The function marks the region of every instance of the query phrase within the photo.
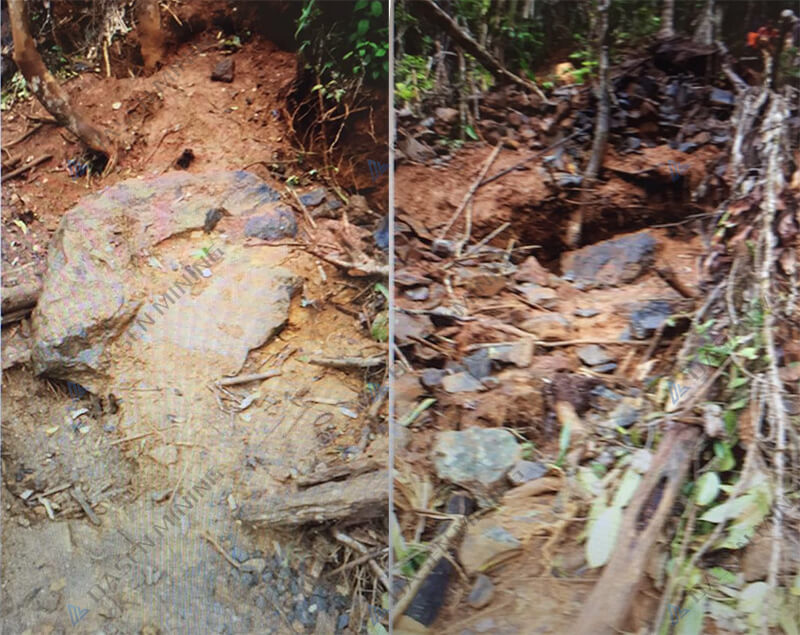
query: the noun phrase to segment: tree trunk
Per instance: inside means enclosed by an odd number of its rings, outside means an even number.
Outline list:
[[[66,128],[92,149],[107,156],[108,160],[104,174],[108,174],[117,163],[117,147],[105,132],[95,127],[72,107],[68,95],[47,68],[36,48],[35,43],[30,31],[28,17],[24,0],[8,0],[9,15],[14,45],[14,61],[25,78],[30,89],[47,111],[52,114],[58,123]]]
[[[411,5],[422,13],[435,25],[444,31],[460,46],[471,55],[498,79],[513,83],[537,94],[543,102],[549,103],[539,88],[533,83],[517,76],[506,69],[485,49],[477,42],[460,28],[453,19],[431,0],[419,0]]]
[[[595,92],[597,100],[597,112],[594,127],[594,131],[591,155],[585,172],[582,186],[589,189],[593,187],[601,169],[606,152],[609,130],[610,100],[609,93],[609,28],[608,30],[610,4],[611,0],[600,0],[597,10],[597,22],[596,51],[599,62],[598,77],[595,87]],[[566,227],[565,242],[568,246],[574,248],[578,246],[582,235],[583,215],[584,204],[579,204],[572,213]],[[582,202],[586,198],[586,188],[581,196]]]
[[[714,40],[714,0],[706,0],[704,7],[693,38],[694,42],[707,46],[712,44]]]
[[[661,27],[658,33],[658,38],[663,39],[673,38],[675,34],[674,29],[674,0],[663,0],[663,3],[661,19]]]
[[[157,63],[161,61],[164,39],[161,27],[161,19],[158,0],[139,0],[137,4],[137,32],[139,37],[141,52],[144,62],[145,70],[149,72],[155,69]]]

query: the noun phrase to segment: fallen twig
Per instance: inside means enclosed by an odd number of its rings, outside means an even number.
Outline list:
[[[70,492],[72,498],[76,500],[92,524],[100,526],[101,522],[92,509],[87,500],[80,487],[75,486]]]
[[[238,570],[241,570],[241,564],[236,561],[230,556],[227,553],[212,537],[205,532],[201,532],[200,535],[212,545],[226,560],[232,566]]]
[[[228,386],[251,382],[252,381],[267,379],[272,377],[279,376],[282,374],[280,370],[271,370],[260,373],[252,374],[235,377],[223,378],[217,381],[218,386]]]
[[[27,164],[8,173],[2,176],[0,182],[4,182],[9,179],[13,178],[42,163],[52,158],[53,155],[48,154],[40,157]]]
[[[362,555],[367,555],[368,551],[366,547],[340,530],[334,529],[332,533],[334,538],[341,543],[356,551]],[[387,590],[391,590],[391,586],[387,574],[378,564],[374,559],[369,559],[368,562],[370,567]]]
[[[496,158],[502,146],[502,141],[500,141],[486,160],[478,177],[474,181],[465,195],[461,203],[439,234],[439,240],[443,239],[462,212],[480,185],[488,170]]]
[[[406,610],[413,600],[425,580],[441,559],[447,555],[451,544],[462,532],[467,526],[467,516],[457,515],[444,532],[437,537],[431,544],[431,550],[427,558],[405,589],[402,596],[394,603],[390,618],[390,624],[394,624],[397,620]]]
[[[308,363],[337,368],[347,368],[351,367],[366,368],[372,368],[385,365],[388,358],[384,355],[378,355],[369,358],[355,357],[325,358],[312,358],[308,359]]]
[[[19,137],[9,142],[3,146],[3,150],[6,150],[21,142],[36,132],[40,129],[46,124],[43,123],[39,123],[33,127],[29,129]],[[58,123],[54,121],[48,122],[54,124]]]

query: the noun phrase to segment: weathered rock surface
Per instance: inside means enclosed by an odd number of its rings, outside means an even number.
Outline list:
[[[109,370],[109,347],[124,335],[130,342],[163,334],[165,324],[172,321],[179,333],[187,334],[188,310],[205,311],[204,325],[214,322],[207,346],[219,350],[242,338],[230,321],[247,313],[249,328],[257,332],[246,338],[250,347],[274,333],[277,322],[283,323],[287,316],[268,318],[268,324],[258,324],[259,312],[276,299],[284,310],[298,281],[285,270],[253,267],[248,255],[225,255],[218,234],[226,227],[234,234],[241,233],[247,216],[276,214],[278,193],[258,177],[243,171],[196,175],[178,172],[151,179],[130,179],[86,197],[63,216],[48,253],[48,269],[32,320],[34,343],[31,356],[35,373],[76,380],[91,390]],[[229,214],[210,237],[201,232],[208,210],[224,207]],[[238,344],[233,358],[225,365],[235,370],[241,367],[243,346]],[[178,256],[168,250],[168,242],[184,243]],[[144,321],[146,334],[130,322],[136,318]],[[193,246],[186,243],[193,229],[199,238]],[[171,303],[183,305],[183,310],[171,310]],[[208,284],[201,279],[214,276]]]
[[[520,448],[515,438],[509,431],[501,429],[484,429],[476,427],[461,431],[448,431],[439,434],[434,447],[434,461],[437,474],[441,479],[463,486],[481,496],[488,496],[502,483],[506,474],[520,458]]]
[[[459,558],[467,573],[471,574],[488,570],[517,552],[522,546],[519,540],[502,527],[497,525],[495,520],[491,518],[485,518],[470,526],[467,531],[458,553]]]
[[[563,278],[574,283],[576,287],[583,289],[599,287],[610,287],[632,282],[653,265],[656,240],[646,231],[590,245],[562,256],[562,270],[566,272]]]

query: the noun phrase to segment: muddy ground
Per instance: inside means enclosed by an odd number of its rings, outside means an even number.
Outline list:
[[[114,324],[103,367],[72,362],[40,367],[30,351],[36,334],[29,319],[3,328],[2,466],[3,548],[2,604],[4,632],[26,633],[317,632],[360,632],[365,623],[359,567],[323,579],[322,567],[347,561],[324,529],[304,531],[255,528],[236,518],[243,503],[275,495],[290,498],[297,492],[296,479],[320,469],[371,457],[386,463],[386,428],[370,409],[382,382],[382,369],[336,369],[309,363],[309,358],[382,355],[386,348],[371,337],[363,303],[374,303],[372,278],[354,279],[296,246],[313,238],[326,248],[336,244],[337,220],[320,218],[316,235],[298,213],[299,234],[284,247],[243,235],[243,224],[225,217],[209,232],[200,214],[179,231],[168,231],[146,250],[153,276],[141,294],[164,293],[171,263],[193,263],[213,244],[224,257],[209,262],[208,278],[145,331],[126,338],[133,314]],[[84,162],[77,142],[47,123],[12,149],[17,157],[52,155],[51,159],[3,185],[3,288],[44,280],[54,301],[77,302],[77,311],[96,312],[91,284],[66,289],[47,274],[48,250],[66,249],[64,234],[55,235],[63,215],[86,196],[134,179],[181,173],[208,175],[246,169],[293,206],[281,178],[297,170],[283,106],[297,67],[295,55],[255,36],[236,51],[233,83],[209,81],[215,64],[225,58],[215,30],[194,35],[166,55],[161,68],[150,76],[114,78],[86,71],[65,82],[66,91],[94,122],[118,132],[123,148],[118,169],[102,180],[96,175],[70,176],[68,161]],[[251,292],[281,266],[295,281],[271,335],[229,357],[220,343],[260,326],[252,319],[267,320]],[[3,142],[22,136],[46,112],[30,98],[3,112]],[[358,237],[375,250],[372,233],[387,208],[375,188]],[[220,390],[212,384],[227,375],[258,373],[279,370],[281,375]],[[369,527],[345,530],[373,549],[384,540]],[[312,216],[325,207],[350,209],[330,190],[321,208],[308,203]],[[297,193],[317,191],[321,185],[302,178]],[[194,159],[183,168],[175,162],[189,149]],[[370,182],[366,166],[363,174],[352,175],[353,182]],[[135,232],[120,232],[121,243],[135,239]],[[103,271],[105,255],[89,261]],[[70,395],[67,380],[82,387]],[[33,375],[46,367],[50,379]]]

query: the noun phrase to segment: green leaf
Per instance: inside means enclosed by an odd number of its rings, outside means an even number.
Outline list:
[[[740,583],[737,575],[721,567],[712,567],[709,571],[721,584],[729,586],[736,586]]]
[[[717,459],[715,467],[717,471],[724,472],[731,470],[735,465],[735,461],[731,449],[727,443],[720,441],[716,441],[714,444],[714,453]]]
[[[756,582],[749,585],[741,592],[738,605],[738,610],[745,615],[750,626],[756,628],[760,626],[763,611],[767,608],[769,585],[765,582]]]
[[[620,507],[609,507],[598,517],[590,531],[586,547],[587,564],[593,568],[600,567],[607,563],[613,550],[622,520],[623,512]]]
[[[682,609],[688,609],[688,611],[678,622],[675,631],[675,635],[700,635],[702,631],[704,612],[702,604],[693,596],[687,598],[684,602]]]
[[[689,612],[684,615],[679,621],[675,631],[675,635],[700,635],[703,631],[703,616],[704,612],[702,603],[697,601],[695,597],[687,597],[683,604],[683,609],[689,609]]]
[[[720,489],[720,478],[716,472],[706,472],[697,480],[696,485],[695,499],[698,505],[705,506],[713,502],[718,496]]]
[[[738,350],[737,354],[750,360],[754,360],[758,357],[757,353],[757,349],[754,347],[749,347]]]
[[[468,137],[475,141],[479,140],[479,138],[476,133],[474,129],[471,125],[467,125],[465,128],[465,133],[466,133]]]
[[[388,311],[383,311],[376,316],[372,323],[371,332],[373,338],[379,342],[384,342],[388,341],[389,329],[389,322]]]
[[[568,423],[562,426],[559,436],[559,455],[556,464],[559,465],[562,461],[569,447],[570,431],[570,427]]]
[[[372,16],[377,17],[381,16],[383,12],[383,8],[382,4],[379,0],[375,0],[371,3],[370,10]]]
[[[367,7],[368,1],[368,0],[358,0],[355,5],[354,10],[355,12],[360,11]]]
[[[368,19],[363,19],[358,22],[357,27],[357,34],[359,37],[365,35],[369,29],[370,24]]]
[[[745,384],[749,381],[749,377],[732,377],[732,378],[728,385],[729,389],[734,389],[739,387]]]
[[[633,468],[629,468],[625,473],[618,489],[612,502],[612,506],[623,508],[629,503],[635,492],[643,476],[636,472]]]
[[[736,410],[740,410],[746,406],[749,400],[749,397],[744,397],[728,405],[729,409],[734,411]]]

